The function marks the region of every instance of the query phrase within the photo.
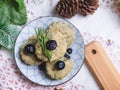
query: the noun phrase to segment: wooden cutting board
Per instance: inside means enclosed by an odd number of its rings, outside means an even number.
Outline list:
[[[85,62],[88,67],[88,68],[92,74],[98,84],[100,88],[100,90],[120,90],[120,75],[114,66],[110,59],[106,53],[106,52],[100,44],[99,42],[93,42],[89,44],[86,47],[86,58]]]

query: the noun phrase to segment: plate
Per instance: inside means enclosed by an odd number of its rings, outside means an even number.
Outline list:
[[[14,51],[14,58],[15,56],[16,63],[18,67],[25,77],[26,77],[33,82],[41,85],[48,86],[52,86],[62,84],[72,79],[79,71],[84,61],[84,58],[85,54],[84,56],[85,51],[84,42],[79,30],[69,22],[66,20],[61,18],[53,17],[43,17],[36,19],[30,22],[24,26],[24,27],[19,34],[16,40]],[[71,54],[71,58],[73,62],[73,67],[71,71],[64,79],[60,80],[53,80],[47,77],[44,72],[39,70],[38,67],[39,66],[32,66],[24,64],[21,59],[20,56],[19,51],[20,53],[20,49],[23,43],[34,34],[35,34],[35,32],[34,28],[38,28],[40,27],[44,29],[46,29],[54,22],[58,22],[56,21],[68,23],[73,29],[75,33],[75,38],[74,42],[70,47],[73,49],[73,53]]]

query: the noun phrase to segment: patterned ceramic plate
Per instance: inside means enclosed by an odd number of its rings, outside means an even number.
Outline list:
[[[57,85],[64,83],[71,79],[77,74],[81,67],[83,63],[84,59],[84,42],[82,37],[78,29],[74,27],[71,23],[63,19],[55,17],[41,17],[43,18],[39,18],[35,20],[34,20],[26,25],[23,29],[18,36],[18,37],[15,44],[14,54],[17,65],[21,72],[29,79],[35,83],[46,86],[50,86]],[[75,35],[76,37],[74,42],[71,46],[73,50],[73,53],[71,54],[71,58],[73,61],[73,67],[71,71],[64,79],[60,80],[51,80],[50,78],[46,77],[45,73],[44,73],[38,69],[38,66],[33,66],[27,65],[25,64],[21,61],[19,52],[22,44],[30,37],[34,34],[35,34],[34,28],[38,28],[40,27],[46,29],[54,22],[56,22],[56,21],[68,23],[73,29],[75,33]]]

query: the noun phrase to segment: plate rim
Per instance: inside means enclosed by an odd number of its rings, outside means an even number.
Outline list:
[[[30,81],[36,84],[43,86],[48,86],[49,87],[56,86],[66,83],[71,80],[78,74],[82,67],[84,63],[85,59],[85,43],[80,31],[77,27],[74,26],[76,25],[74,25],[69,21],[63,18],[58,17],[54,16],[43,16],[39,17],[30,21],[23,26],[20,31],[15,41],[14,50],[14,59],[17,66],[17,67],[24,77],[28,79]],[[76,73],[69,79],[61,83],[52,85],[46,85],[35,82],[28,78],[20,69],[20,68],[17,63],[15,53],[16,42],[19,36],[19,35],[26,26],[32,22],[37,20],[42,18],[54,18],[61,19],[66,22],[68,23],[78,31],[79,31],[82,41],[84,48],[83,46],[84,53],[83,60],[81,65]]]

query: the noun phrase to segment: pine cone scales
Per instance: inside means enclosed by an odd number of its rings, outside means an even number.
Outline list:
[[[98,7],[99,7],[98,0],[60,0],[56,6],[56,12],[61,16],[65,18],[70,18],[79,12],[80,13],[84,15],[93,14]]]
[[[79,12],[84,15],[93,14],[98,7],[99,7],[98,2],[98,0],[79,0]]]
[[[66,18],[70,18],[76,14],[78,13],[79,8],[79,4],[78,0],[60,0],[57,5],[56,8],[56,12],[60,14],[62,17]]]

